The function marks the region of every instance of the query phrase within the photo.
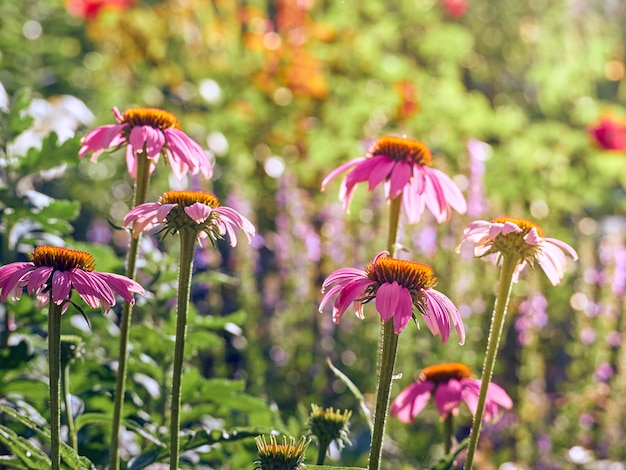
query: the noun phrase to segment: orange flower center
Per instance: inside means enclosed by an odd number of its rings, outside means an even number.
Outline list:
[[[429,165],[432,163],[432,154],[426,145],[419,141],[412,139],[393,136],[382,136],[372,146],[369,152],[370,156],[384,155],[396,161],[404,161],[410,164]]]
[[[443,363],[424,368],[420,374],[419,379],[421,381],[430,381],[438,383],[441,382],[446,382],[452,379],[456,379],[458,380],[471,377],[471,370],[465,364],[459,363]]]
[[[411,291],[416,291],[433,287],[437,280],[431,267],[425,264],[413,261],[394,259],[396,258],[380,258],[374,266],[371,262],[367,265],[365,270],[369,279],[379,284],[396,282]]]
[[[515,224],[523,230],[523,234],[526,235],[533,228],[535,228],[539,236],[542,237],[544,236],[543,231],[539,226],[531,222],[524,219],[505,216],[495,218],[490,222],[495,223],[501,223],[510,222]]]
[[[175,204],[183,206],[189,206],[195,203],[200,203],[208,206],[214,209],[219,207],[219,201],[217,197],[211,193],[198,191],[168,191],[162,195],[159,201],[162,204]]]
[[[162,130],[169,128],[180,129],[181,127],[177,119],[172,113],[162,110],[154,108],[132,108],[125,111],[122,115],[123,119],[122,122],[130,124],[131,127],[138,126],[148,126]]]
[[[49,246],[41,246],[34,249],[30,257],[35,266],[42,267],[52,267],[61,271],[68,271],[77,268],[89,272],[95,270],[95,262],[90,254],[86,252],[59,247]]]

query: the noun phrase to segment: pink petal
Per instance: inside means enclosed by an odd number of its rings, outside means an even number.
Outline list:
[[[67,271],[63,271],[55,270],[52,276],[51,288],[52,300],[55,304],[59,305],[68,300],[71,292],[72,284],[69,276]]]
[[[412,175],[412,166],[404,161],[398,161],[396,164],[391,173],[389,180],[390,181],[388,198],[394,199],[399,196],[408,183]]]
[[[395,281],[392,283],[383,283],[377,290],[375,301],[376,308],[380,315],[381,321],[386,322],[394,316],[400,295],[402,289],[406,290],[406,288],[402,287]]]
[[[443,382],[439,384],[435,392],[435,403],[441,417],[443,418],[447,417],[450,413],[454,413],[458,408],[461,402],[461,391],[462,389],[460,381],[455,379],[450,379],[447,383]]]
[[[201,223],[205,221],[211,215],[212,209],[208,206],[201,203],[197,202],[189,206],[184,206],[184,212],[193,220],[197,223]]]
[[[42,266],[34,269],[29,278],[27,286],[27,291],[29,295],[37,294],[41,292],[45,287],[52,273],[54,268]]]
[[[354,167],[367,158],[365,157],[362,157],[355,159],[341,165],[334,170],[325,177],[321,184],[321,190],[324,191],[329,182],[339,175],[349,169]]]
[[[161,152],[162,149],[165,142],[165,137],[161,130],[148,126],[134,126],[130,132],[129,141],[130,146],[138,153],[145,152],[148,157],[153,157]]]
[[[172,159],[175,161],[185,162],[181,169],[182,176],[186,173],[187,168],[193,174],[201,172],[206,179],[212,178],[213,170],[208,154],[192,139],[188,137],[185,133],[177,129],[165,129],[164,133],[166,138],[167,144],[171,152]]]
[[[392,403],[390,409],[390,415],[395,416],[402,422],[408,423],[412,422],[417,415],[423,410],[431,396],[434,386],[433,382],[428,381],[416,382],[410,385],[401,392]]]

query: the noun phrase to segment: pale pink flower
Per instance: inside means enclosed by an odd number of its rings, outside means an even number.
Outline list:
[[[465,364],[457,363],[445,363],[427,367],[422,371],[417,380],[402,391],[393,402],[390,409],[391,416],[396,416],[401,422],[410,423],[425,407],[432,396],[441,418],[446,419],[450,414],[457,415],[462,401],[466,403],[472,414],[476,414],[481,384],[481,380],[471,379],[471,371]],[[498,417],[500,407],[511,410],[513,402],[506,392],[499,386],[493,383],[488,384],[483,421],[492,421]]]
[[[113,112],[119,124],[101,126],[90,131],[83,137],[79,155],[80,159],[93,151],[91,160],[96,161],[98,156],[106,149],[115,149],[126,146],[126,158],[128,170],[132,177],[136,179],[137,161],[138,154],[142,154],[150,160],[150,172],[154,169],[161,154],[171,167],[176,178],[180,180],[189,172],[194,175],[200,173],[208,180],[212,175],[213,169],[207,152],[181,130],[179,122],[173,114],[159,109],[149,108],[131,108],[122,113],[115,107]]]
[[[542,229],[535,224],[523,219],[507,217],[499,217],[490,221],[480,220],[472,222],[465,229],[461,243],[468,242],[475,244],[474,252],[477,257],[492,255],[496,257],[496,261],[500,262],[502,255],[507,254],[518,257],[520,261],[515,271],[514,282],[518,280],[519,273],[536,260],[543,270],[552,284],[556,285],[560,283],[567,269],[567,260],[565,253],[569,254],[574,260],[578,259],[576,251],[568,244],[557,239],[544,237]]]
[[[150,230],[157,226],[162,225],[166,233],[177,233],[182,227],[191,227],[197,232],[200,239],[208,238],[213,242],[227,234],[232,247],[237,245],[236,229],[241,229],[247,237],[249,243],[256,232],[254,225],[246,218],[233,209],[228,207],[220,206],[217,197],[210,193],[198,191],[168,191],[155,203],[144,203],[132,209],[125,217],[124,224],[128,227],[132,226],[132,237],[138,237],[141,232]]]
[[[324,190],[330,181],[347,170],[351,170],[343,180],[340,189],[339,198],[347,212],[357,183],[367,182],[370,191],[383,182],[386,199],[390,201],[400,196],[409,224],[418,223],[426,207],[430,210],[439,223],[448,219],[452,208],[461,214],[466,212],[466,202],[460,190],[444,172],[430,167],[432,160],[431,152],[425,144],[416,140],[392,136],[385,136],[378,139],[372,146],[367,157],[360,157],[341,165],[330,173],[322,182],[321,189]]]
[[[94,271],[95,263],[91,255],[86,252],[59,247],[41,246],[33,250],[30,262],[16,262],[0,267],[0,299],[3,303],[9,296],[14,300],[19,300],[24,288],[28,294],[37,298],[37,305],[42,307],[51,299],[55,304],[63,306],[63,312],[68,308],[71,300],[72,291],[74,288],[81,298],[93,309],[101,307],[103,312],[108,311],[116,302],[115,294],[119,295],[128,302],[134,304],[133,293],[143,294],[144,290],[138,283],[124,276]]]
[[[375,299],[376,308],[383,323],[393,319],[394,330],[397,335],[404,329],[413,316],[413,306],[417,307],[428,327],[435,336],[441,336],[442,342],[448,342],[452,323],[463,345],[465,338],[465,329],[459,312],[450,299],[432,287],[437,283],[433,271],[428,265],[416,262],[385,257],[390,253],[385,251],[378,254],[374,260],[366,266],[365,271],[351,268],[342,268],[331,273],[323,283],[322,290],[325,294],[319,307],[320,313],[334,296],[332,321],[337,324],[349,306],[353,304],[357,317],[363,320],[363,304]]]

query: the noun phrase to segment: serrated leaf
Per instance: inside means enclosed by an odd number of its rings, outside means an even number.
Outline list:
[[[31,101],[31,93],[29,89],[22,89],[17,92],[11,105],[9,123],[11,140],[27,129],[33,124],[34,120],[32,117],[24,114],[30,105]]]
[[[51,462],[47,455],[42,450],[37,448],[28,440],[18,435],[13,431],[7,427],[0,425],[0,442],[9,449],[12,454],[29,469],[38,470],[51,467]]]

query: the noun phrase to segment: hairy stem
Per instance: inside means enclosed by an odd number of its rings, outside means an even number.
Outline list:
[[[511,291],[513,275],[520,260],[515,256],[505,254],[503,257],[498,292],[492,316],[482,374],[481,384],[477,408],[473,421],[468,448],[467,458],[465,464],[465,470],[469,470],[472,468],[474,456],[477,446],[479,436],[481,429],[488,386],[491,381],[503,328]]]
[[[61,389],[61,324],[62,306],[55,304],[50,295],[48,319],[49,380],[50,404],[51,451],[51,456],[52,470],[60,470],[60,409],[61,405],[60,401]]]

